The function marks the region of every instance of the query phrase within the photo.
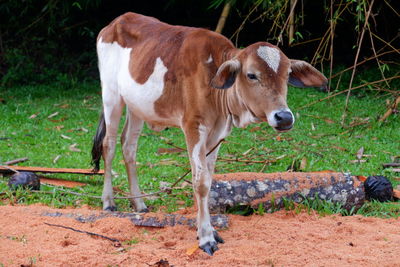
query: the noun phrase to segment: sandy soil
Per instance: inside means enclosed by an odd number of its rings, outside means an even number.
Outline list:
[[[219,232],[227,243],[219,245],[220,249],[212,258],[198,249],[189,256],[187,250],[196,245],[195,230],[185,226],[177,226],[158,229],[134,226],[127,218],[104,218],[91,223],[81,223],[72,218],[43,216],[43,212],[55,212],[89,214],[97,212],[88,208],[55,210],[46,206],[32,205],[30,206],[0,206],[0,266],[17,266],[33,264],[33,266],[166,266],[167,265],[153,265],[163,259],[173,266],[344,266],[400,266],[400,219],[365,218],[360,216],[342,217],[337,215],[321,217],[316,214],[298,213],[280,211],[273,214],[257,215],[246,217],[230,215],[230,227]],[[65,229],[46,225],[46,223],[58,224],[96,233],[124,241],[121,247],[116,247],[113,242]],[[194,214],[195,210],[191,208],[185,213]],[[134,240],[133,244],[128,244],[127,240]]]

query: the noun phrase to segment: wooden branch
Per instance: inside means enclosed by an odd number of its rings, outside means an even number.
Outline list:
[[[289,38],[288,42],[289,46],[291,45],[294,39],[294,12],[291,12],[289,16]],[[292,10],[293,6],[294,8],[295,0],[290,0],[290,7]]]
[[[6,173],[10,171],[9,168],[11,168],[17,171],[37,172],[46,173],[70,173],[74,174],[95,175],[103,175],[105,170],[101,170],[97,172],[94,172],[90,169],[82,169],[62,168],[53,168],[41,167],[21,166],[17,166],[13,165],[11,166],[7,166],[8,168],[6,168],[5,166],[0,166],[0,173]]]
[[[382,164],[384,168],[396,167],[400,167],[400,163],[386,163]]]
[[[12,160],[5,162],[4,161],[4,165],[12,165],[17,163],[24,162],[28,160],[30,160],[26,157],[22,158],[20,158]]]
[[[217,26],[215,30],[215,32],[220,33],[222,33],[222,31],[225,25],[227,17],[228,17],[230,11],[231,5],[232,4],[228,1],[227,1],[224,6],[223,10],[219,19]]]

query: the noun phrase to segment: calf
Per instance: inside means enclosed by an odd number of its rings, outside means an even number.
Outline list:
[[[203,29],[168,25],[156,19],[133,13],[126,13],[113,21],[100,32],[97,39],[97,49],[103,101],[103,111],[94,141],[92,153],[95,169],[99,167],[100,159],[103,155],[105,172],[102,200],[104,210],[116,210],[113,198],[111,168],[115,149],[118,126],[124,107],[126,107],[126,119],[121,138],[123,154],[129,181],[131,195],[136,196],[140,194],[137,178],[136,163],[136,154],[138,138],[145,121],[151,129],[160,130],[168,126],[180,127],[184,133],[192,171],[193,187],[198,209],[197,222],[197,233],[200,248],[211,255],[218,249],[217,242],[222,243],[222,239],[211,226],[208,205],[208,197],[219,146],[219,141],[228,135],[233,127],[245,127],[251,123],[266,122],[277,131],[288,131],[293,127],[294,117],[286,102],[287,90],[287,83],[300,87],[326,87],[327,80],[323,75],[309,64],[303,61],[288,59],[277,47],[265,42],[255,43],[243,49],[238,49],[225,37],[217,33]],[[133,198],[131,202],[138,212],[147,211],[147,207],[141,198]]]

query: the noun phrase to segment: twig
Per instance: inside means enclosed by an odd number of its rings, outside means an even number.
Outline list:
[[[389,51],[383,52],[375,56],[372,56],[361,61],[356,64],[356,67],[365,63],[378,57],[395,52],[396,52],[395,50],[391,50]],[[341,75],[345,72],[353,69],[355,67],[354,65],[352,66],[347,68],[332,75],[331,78],[331,79],[337,77],[335,76]]]
[[[290,19],[293,15],[294,9],[296,6],[298,0],[295,0],[294,3],[291,1],[291,9],[288,17],[283,26],[279,35],[278,36],[278,40],[276,46],[279,46],[279,44],[282,40],[282,36],[284,31],[290,20]]]
[[[372,0],[368,11],[366,15],[364,25],[361,34],[358,44],[358,48],[356,54],[354,62],[354,66],[351,77],[349,85],[349,89],[351,88],[353,81],[356,69],[356,66],[364,37],[365,31],[367,27],[366,28],[369,18],[374,2],[374,0]],[[350,94],[350,90],[348,90],[346,98],[344,112],[343,110],[341,125],[343,126],[345,122],[346,116]]]
[[[115,245],[120,245],[121,241],[117,239],[108,237],[103,235],[91,232],[80,230],[70,227],[56,224],[46,223],[47,222],[43,223],[49,226],[57,227],[66,229],[81,233],[87,234],[91,236],[99,237],[113,242],[120,243]]]
[[[348,89],[341,91],[323,98],[312,102],[301,107],[297,108],[297,110],[301,110],[305,108],[309,107],[315,104],[331,98],[344,93],[350,91],[370,85],[382,82],[386,80],[387,81],[400,78],[400,75],[399,75],[388,78],[376,81],[365,83],[361,85]]]
[[[400,163],[386,163],[382,164],[384,168],[395,167],[400,167]]]
[[[29,160],[27,157],[23,157],[25,158],[20,158],[12,160],[5,162],[3,163],[6,165],[11,165],[22,162]]]

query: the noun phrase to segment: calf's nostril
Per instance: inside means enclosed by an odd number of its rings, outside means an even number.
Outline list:
[[[293,117],[291,112],[285,111],[280,111],[282,112],[277,112],[274,116],[276,120],[278,127],[282,127],[291,126],[293,122]]]

